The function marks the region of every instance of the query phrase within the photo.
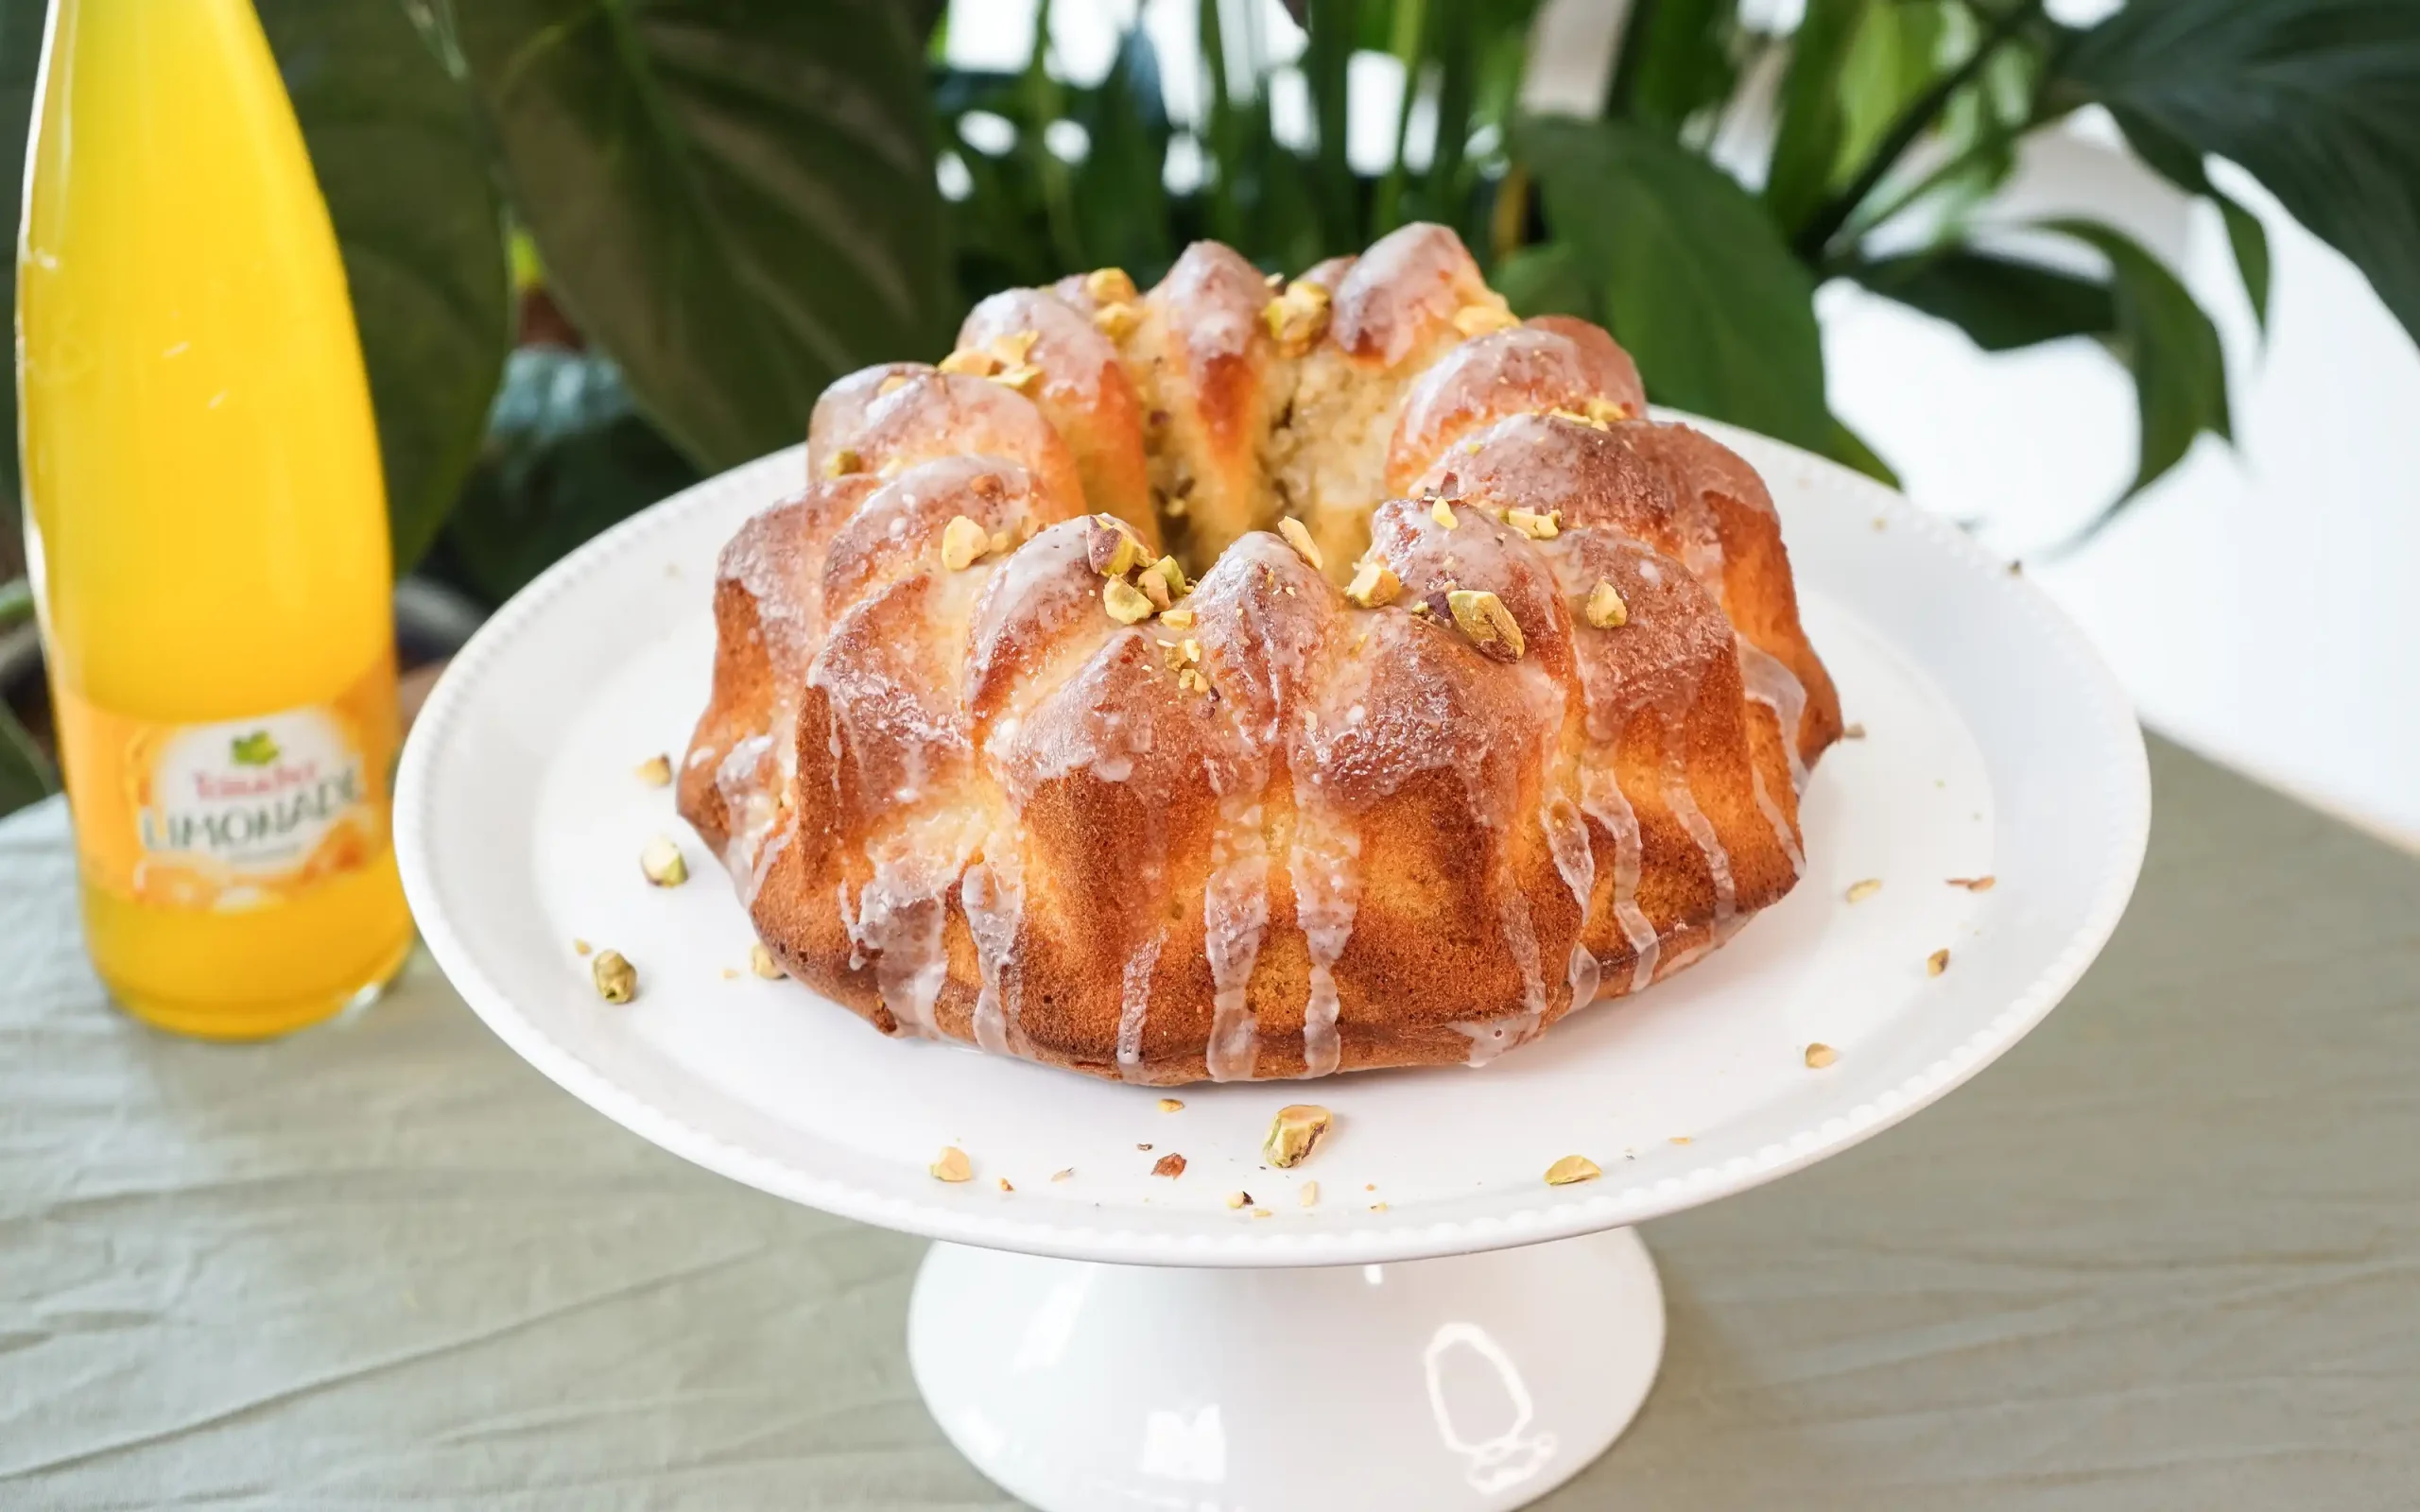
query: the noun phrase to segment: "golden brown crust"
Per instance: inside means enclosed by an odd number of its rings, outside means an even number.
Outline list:
[[[1275,292],[1228,249],[1200,244],[1147,296],[1112,269],[985,301],[960,346],[1025,360],[1016,383],[899,364],[843,379],[816,410],[808,493],[751,522],[728,550],[717,589],[717,653],[711,700],[682,772],[680,809],[729,862],[762,936],[793,973],[890,1033],[943,1036],[1087,1073],[1150,1084],[1490,1059],[1596,996],[1617,996],[1683,967],[1789,889],[1799,873],[1796,779],[1839,731],[1838,701],[1802,630],[1771,500],[1745,463],[1695,431],[1609,418],[1641,401],[1634,368],[1601,331],[1561,318],[1514,327],[1449,232],[1415,226],[1293,281],[1322,286],[1263,318]],[[1164,577],[1102,510],[1141,477],[1166,500],[1189,480],[1175,539],[1199,555],[1200,582]],[[1310,525],[1304,550],[1267,531],[1282,506]],[[1584,612],[1599,591],[1618,594],[1624,615]],[[1375,587],[1340,590],[1363,561]]]

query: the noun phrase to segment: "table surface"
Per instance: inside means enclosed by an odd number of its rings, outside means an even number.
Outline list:
[[[111,1012],[78,950],[65,814],[54,803],[0,824],[0,1505],[60,1506],[444,1504],[523,1507],[994,1508],[1013,1505],[953,1453],[918,1403],[901,1342],[916,1242],[792,1207],[685,1165],[581,1108],[495,1042],[424,960],[370,1013],[274,1045],[229,1048],[174,1040]],[[2161,743],[2153,743],[2155,828],[2139,894],[2112,946],[2066,1004],[1996,1068],[1912,1122],[1794,1178],[1648,1227],[1670,1301],[1670,1350],[1650,1405],[1613,1453],[1540,1505],[1554,1509],[2411,1508],[2420,1484],[2420,862]]]

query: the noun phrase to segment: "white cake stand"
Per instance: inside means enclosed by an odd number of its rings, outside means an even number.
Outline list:
[[[425,940],[461,994],[507,1043],[575,1095],[635,1132],[706,1167],[799,1203],[931,1239],[908,1327],[915,1379],[950,1439],[999,1485],[1045,1509],[1500,1509],[1527,1503],[1576,1473],[1616,1438],[1648,1396],[1665,1330],[1656,1272],[1631,1225],[1747,1189],[1845,1149],[1948,1092],[2024,1036],[2073,984],[2114,928],[2135,879],[2149,823],[2146,760],[2128,704],[2075,629],[2032,588],[1955,531],[1855,475],[1777,444],[1721,429],[1774,488],[1814,639],[1866,735],[1825,756],[1806,797],[1807,877],[1717,957],[1634,1000],[1599,1005],[1486,1068],[1380,1073],[1315,1083],[1195,1086],[1163,1112],[1160,1093],[878,1034],[795,985],[749,976],[750,926],[705,854],[632,765],[682,747],[703,696],[714,556],[743,517],[788,490],[804,465],[792,450],[685,491],[588,545],[511,601],[457,660],[420,718],[401,766],[396,832],[405,882]],[[1258,1143],[1275,1108],[1301,1099],[1333,1108],[1338,1129],[1300,1169],[1267,1169]],[[602,1004],[574,941],[622,951],[642,973],[634,1005]],[[634,858],[654,833],[681,837],[699,878],[668,891],[645,885]],[[1596,1160],[1601,1180],[1549,1188],[1546,1167],[1569,1153]],[[977,1178],[945,1186],[926,1172],[944,1144],[969,1153]],[[1187,1158],[1181,1178],[1150,1174],[1167,1153]],[[1820,1040],[1838,1059],[1810,1070],[1806,1049]],[[1845,891],[1866,877],[1884,885],[1852,905]],[[1946,884],[1992,874],[1989,892]]]

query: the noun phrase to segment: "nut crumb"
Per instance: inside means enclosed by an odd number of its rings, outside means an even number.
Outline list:
[[[1003,1177],[995,1179],[998,1190],[1004,1193],[1011,1193],[1015,1190],[1007,1177]]]
[[[970,1179],[972,1173],[971,1161],[963,1151],[954,1146],[944,1146],[936,1160],[928,1165],[928,1172],[934,1178],[950,1183],[960,1183]]]
[[[1878,879],[1869,878],[1853,883],[1846,890],[1845,897],[1846,902],[1853,904],[1863,901],[1880,890],[1883,883]]]
[[[1459,308],[1451,318],[1452,324],[1462,336],[1474,338],[1520,324],[1520,319],[1501,303],[1501,296],[1495,296],[1496,302],[1477,302]]]
[[[1182,1100],[1170,1097],[1163,1097],[1158,1100],[1157,1106],[1159,1110],[1164,1113],[1170,1113],[1180,1110],[1185,1106]]]
[[[1504,512],[1503,521],[1509,527],[1528,538],[1540,541],[1556,539],[1560,532],[1560,511],[1549,511],[1544,514],[1518,508],[1511,508]]]
[[[992,541],[980,524],[969,516],[959,514],[953,517],[944,527],[942,542],[942,559],[945,568],[953,572],[964,570],[989,552]]]
[[[720,969],[720,976],[725,981],[737,980],[741,974],[736,969],[726,966]]]
[[[1132,304],[1122,301],[1114,301],[1098,308],[1092,315],[1093,325],[1112,341],[1121,340],[1136,329],[1141,319],[1140,314]]]
[[[1186,1167],[1186,1160],[1182,1154],[1172,1153],[1162,1157],[1154,1163],[1151,1175],[1172,1178],[1182,1177]]]
[[[974,349],[960,349],[946,354],[937,366],[940,371],[950,374],[978,377],[987,377],[997,371],[1001,366],[999,360],[989,352]]]
[[[1692,1137],[1685,1135],[1669,1136],[1669,1143],[1675,1145],[1685,1146],[1692,1143]]]
[[[1299,1191],[1298,1201],[1300,1206],[1308,1208],[1318,1204],[1320,1194],[1319,1184],[1316,1180],[1305,1182]]]
[[[1547,1184],[1556,1186],[1580,1183],[1599,1178],[1602,1174],[1599,1166],[1583,1156],[1568,1155],[1555,1161],[1547,1171],[1544,1178]]]
[[[1611,580],[1599,578],[1585,602],[1583,616],[1592,627],[1603,629],[1618,628],[1626,625],[1629,617],[1626,602]]]
[[[1239,1209],[1250,1205],[1253,1200],[1250,1194],[1245,1191],[1236,1191],[1227,1194],[1224,1200],[1229,1209]]]
[[[1054,1182],[1062,1182],[1072,1178],[1075,1174],[1075,1168],[1062,1168],[1051,1176],[1050,1180]]]
[[[1347,600],[1360,609],[1376,609],[1392,602],[1399,595],[1402,586],[1399,578],[1388,564],[1374,559],[1361,561],[1345,591]]]
[[[752,946],[750,961],[751,969],[754,975],[767,980],[776,980],[784,978],[788,973],[764,944],[758,943]]]
[[[1333,1125],[1333,1116],[1326,1108],[1317,1105],[1289,1105],[1277,1111],[1262,1146],[1271,1164],[1281,1168],[1292,1168],[1305,1161]]]
[[[1323,558],[1305,526],[1296,518],[1288,515],[1277,522],[1278,533],[1296,553],[1315,570],[1324,571]]]
[[[619,952],[608,949],[597,953],[592,963],[592,977],[596,989],[604,1001],[613,1004],[627,1004],[634,998],[638,986],[636,970]]]
[[[835,479],[864,471],[865,463],[861,454],[851,447],[835,450],[827,458],[823,470],[825,479]]]
[[[1453,621],[1478,650],[1495,660],[1516,661],[1526,652],[1526,641],[1519,625],[1498,595],[1490,591],[1457,590],[1447,592],[1447,603]]]
[[[1634,410],[1629,403],[1614,401],[1601,396],[1596,396],[1587,400],[1584,409],[1586,419],[1599,429],[1609,429],[1611,423],[1634,419]]]
[[[1273,1215],[1270,1209],[1255,1207],[1251,1211],[1251,1216],[1255,1219],[1268,1218]]]
[[[1947,947],[1934,951],[1927,959],[1927,973],[1928,977],[1938,977],[1945,973],[1950,962],[1950,953]]]
[[[1132,625],[1150,616],[1154,610],[1153,605],[1142,592],[1121,578],[1112,578],[1103,584],[1102,603],[1109,615],[1119,624]]]
[[[1132,303],[1138,299],[1138,290],[1132,278],[1121,266],[1102,266],[1084,275],[1083,285],[1086,293],[1094,300],[1105,303]]]
[[[639,764],[634,769],[634,775],[644,783],[652,787],[665,787],[672,782],[673,772],[671,763],[666,754],[657,754]]]
[[[1837,1052],[1827,1044],[1819,1041],[1808,1043],[1804,1052],[1804,1063],[1810,1069],[1823,1069],[1830,1066],[1837,1061]]]
[[[1847,740],[1864,740],[1867,736],[1866,728],[1860,723],[1851,723],[1844,726],[1841,737]]]
[[[1161,615],[1162,623],[1174,628],[1185,628],[1193,627],[1196,622],[1195,610],[1179,608],[1169,610]]]
[[[684,858],[676,842],[660,834],[651,838],[640,852],[640,864],[643,873],[651,885],[661,887],[680,886],[689,879]]]
[[[1384,1212],[1389,1211],[1389,1204],[1383,1200],[1369,1205],[1369,1211],[1373,1212]]]
[[[992,381],[1019,393],[1030,394],[1043,376],[1042,369],[1030,364],[1021,363],[989,376]]]
[[[571,943],[577,954],[584,957],[590,955],[593,951],[592,945],[583,938],[575,937]]]
[[[1951,878],[1946,880],[1949,885],[1962,887],[1969,891],[1978,893],[1990,891],[1996,885],[1996,877],[1989,874],[1967,878]]]
[[[877,397],[883,397],[908,385],[910,380],[907,374],[894,373],[883,379],[877,387]]]
[[[1449,530],[1458,528],[1458,522],[1450,506],[1445,500],[1441,498],[1432,503],[1429,514],[1431,519],[1443,528]]]
[[[1262,314],[1263,325],[1284,356],[1296,357],[1305,354],[1326,330],[1330,318],[1331,292],[1322,285],[1305,280],[1295,280],[1265,304]]]
[[[1149,1143],[1138,1143],[1135,1147],[1139,1152],[1148,1152],[1153,1149],[1154,1145]]]

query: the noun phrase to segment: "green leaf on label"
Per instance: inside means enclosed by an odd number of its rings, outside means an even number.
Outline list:
[[[1516,142],[1541,184],[1547,221],[1557,239],[1570,245],[1600,296],[1614,333],[1638,362],[1651,398],[1821,452],[1832,441],[1810,272],[1789,252],[1762,205],[1719,167],[1655,135],[1619,123],[1532,117],[1520,122]]]
[[[275,763],[281,754],[280,747],[268,730],[257,730],[231,740],[231,759],[237,765],[248,766],[266,766]]]

